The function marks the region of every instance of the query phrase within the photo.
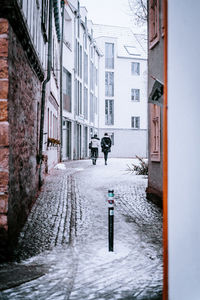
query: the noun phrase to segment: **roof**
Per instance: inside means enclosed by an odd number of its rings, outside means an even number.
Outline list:
[[[95,24],[93,25],[94,33],[94,37],[98,42],[98,38],[113,38],[117,39],[117,53],[118,57],[131,58],[138,58],[147,59],[147,36],[144,34],[134,34],[132,30],[130,28],[126,27],[115,26],[105,25]]]

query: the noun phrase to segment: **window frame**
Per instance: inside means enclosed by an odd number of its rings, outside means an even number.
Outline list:
[[[140,76],[140,70],[141,72],[140,67],[140,63],[138,62],[131,62],[131,75],[136,76]],[[137,65],[137,72],[136,69],[132,67],[135,65]]]
[[[140,89],[138,89],[132,88],[131,91],[131,101],[136,102],[140,102]],[[134,91],[138,91],[138,100],[137,97],[134,98],[136,99],[133,99],[134,93]],[[136,96],[136,94],[134,95]]]
[[[159,0],[149,0],[149,49],[151,49],[159,42],[160,38],[159,21]]]
[[[106,71],[105,74],[105,96],[108,97],[114,97],[114,72]],[[111,87],[111,94],[110,92],[110,88],[108,87]],[[110,75],[111,73],[112,75],[111,77]],[[112,80],[111,79],[112,76]]]
[[[114,69],[114,43],[105,42],[105,68],[108,69]],[[109,47],[110,45],[112,49],[111,50],[112,54],[111,52],[112,55],[110,56],[108,55],[109,49],[108,45]]]
[[[68,70],[63,67],[63,88],[62,92],[64,96],[65,95],[69,97],[69,108],[68,110],[67,106],[68,105],[64,106],[65,104],[63,100],[63,109],[69,112],[72,112],[72,75]],[[66,84],[65,82],[66,88],[66,94],[64,91],[64,79],[66,79]]]
[[[139,130],[140,128],[140,116],[132,116],[131,119],[131,128],[135,130]],[[137,128],[136,124],[137,126],[137,119],[139,121],[139,125]]]
[[[112,99],[105,99],[105,125],[111,126],[114,125],[114,100]],[[110,109],[111,105],[112,107],[112,113],[110,113],[111,110]],[[108,117],[111,116],[110,118]]]
[[[161,158],[161,148],[160,150],[161,145],[160,142],[161,138],[161,134],[160,130],[161,130],[160,126],[161,110],[160,106],[159,106],[155,104],[150,104],[150,157],[151,161],[158,162],[160,162]]]

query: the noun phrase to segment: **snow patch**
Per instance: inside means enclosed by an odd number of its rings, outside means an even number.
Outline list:
[[[118,242],[115,246],[114,244],[114,250],[113,252],[109,252],[108,249],[108,247],[104,247],[98,250],[97,249],[95,260],[99,262],[100,261],[102,261],[104,263],[112,262],[113,260],[120,259],[127,256],[129,253],[129,248],[124,246],[123,244]]]
[[[61,163],[57,164],[54,168],[54,169],[65,170],[66,170],[66,168],[65,164]]]

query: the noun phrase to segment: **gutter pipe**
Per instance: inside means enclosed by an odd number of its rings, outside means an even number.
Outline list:
[[[61,38],[60,55],[60,143],[61,141],[60,148],[60,161],[62,161],[63,155],[62,156],[63,142],[63,87],[62,89],[63,85],[63,44],[64,26],[64,10],[65,4],[64,0],[61,0],[61,13],[62,17]]]
[[[43,81],[42,89],[41,108],[40,130],[39,149],[38,162],[39,160],[39,187],[41,187],[42,183],[42,178],[41,174],[42,170],[42,155],[43,145],[44,125],[44,120],[45,104],[46,86],[49,81],[51,77],[52,54],[52,8],[53,0],[50,0],[49,5],[49,21],[48,40],[48,52],[47,71],[47,76],[44,82]]]

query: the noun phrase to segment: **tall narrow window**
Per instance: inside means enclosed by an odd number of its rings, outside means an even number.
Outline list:
[[[64,67],[63,69],[63,109],[69,112],[71,112],[71,75]]]
[[[42,30],[45,40],[46,43],[47,39],[47,33],[46,35],[47,29],[47,22],[48,6],[48,1],[46,0],[42,0],[41,18],[41,24]]]
[[[85,52],[84,54],[84,81],[87,85],[88,83],[88,56]]]
[[[88,117],[88,90],[85,86],[84,91],[84,117],[87,121]]]
[[[114,100],[105,100],[105,125],[114,125]]]
[[[90,93],[90,121],[93,122],[94,122],[94,102],[93,95],[94,94]]]
[[[134,117],[131,117],[131,127],[134,129],[140,129],[140,117],[136,116],[132,116]]]
[[[90,62],[90,90],[94,90],[94,75],[93,73],[94,69],[93,64],[94,63]]]
[[[105,96],[110,96],[110,97],[114,96],[114,72],[105,72]]]
[[[140,100],[140,90],[138,89],[131,89],[131,99],[132,101],[136,101],[139,102]]]
[[[159,40],[159,1],[157,0],[150,0],[149,3],[149,44],[150,50]]]
[[[80,114],[84,113],[83,112],[82,101],[82,83],[80,83],[80,91],[79,89],[80,95],[79,99],[80,101]]]
[[[112,43],[105,43],[105,68],[113,69],[114,67],[114,44]]]
[[[53,123],[52,118],[52,110],[50,113],[50,136],[52,139],[52,121]]]
[[[80,78],[82,78],[82,47],[80,44]]]
[[[80,77],[80,50],[79,43],[77,43],[77,64],[78,72],[77,72]]]
[[[132,75],[140,75],[140,63],[136,62],[132,62],[131,65],[131,71]]]
[[[150,127],[150,134],[151,132],[150,141],[150,153],[151,161],[160,161],[160,108],[159,106],[154,104],[150,104],[150,122],[151,120]]]

